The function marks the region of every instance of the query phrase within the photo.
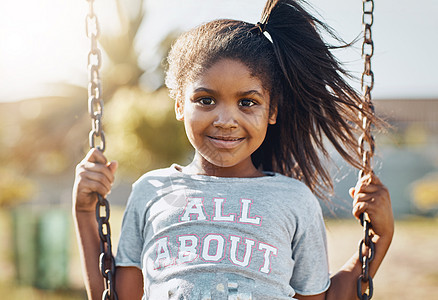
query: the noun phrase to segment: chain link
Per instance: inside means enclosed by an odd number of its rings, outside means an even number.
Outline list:
[[[362,49],[362,56],[364,59],[364,70],[361,79],[361,86],[363,94],[363,99],[362,108],[374,114],[374,107],[371,100],[371,94],[374,84],[374,74],[371,69],[371,59],[374,53],[374,43],[372,39],[372,33],[371,28],[374,21],[374,0],[363,0],[363,6],[362,23],[364,27],[364,31]],[[357,295],[359,299],[364,300],[372,299],[373,294],[373,282],[369,270],[369,263],[373,260],[375,252],[375,245],[371,239],[371,235],[370,230],[372,226],[367,214],[363,213],[360,218],[361,224],[364,229],[364,236],[359,245],[359,258],[362,263],[362,272],[357,281]],[[359,114],[362,121],[362,133],[358,141],[360,154],[362,157],[362,169],[359,173],[359,179],[372,172],[371,160],[374,155],[375,143],[373,136],[371,134],[371,122],[365,115]]]
[[[105,137],[101,122],[103,114],[103,107],[102,90],[99,71],[102,63],[101,60],[101,52],[97,45],[97,40],[100,35],[100,29],[97,17],[94,13],[93,5],[95,0],[87,0],[89,3],[89,12],[86,17],[86,36],[90,39],[91,45],[88,55],[88,73],[89,77],[88,92],[88,108],[92,122],[92,129],[89,135],[90,148],[96,148],[96,140],[100,138],[100,144],[97,148],[103,152],[105,149]]]
[[[94,0],[86,0],[89,4],[89,12],[86,17],[86,34],[90,41],[91,46],[88,55],[88,75],[89,79],[88,88],[88,109],[92,122],[92,128],[89,134],[89,143],[91,148],[96,148],[103,152],[106,147],[105,135],[103,130],[102,123],[104,103],[102,96],[102,88],[99,71],[102,63],[101,56],[101,52],[97,44],[98,37],[100,36],[100,29],[98,20],[93,8]],[[115,272],[115,261],[112,252],[111,233],[109,221],[110,213],[110,206],[108,200],[99,194],[96,206],[96,218],[98,225],[98,229],[100,240],[100,245],[99,268],[105,283],[105,289],[102,295],[102,299],[109,300],[118,300],[115,290],[114,278]],[[99,139],[100,145],[96,146]]]

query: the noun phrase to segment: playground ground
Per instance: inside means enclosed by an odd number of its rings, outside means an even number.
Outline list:
[[[438,259],[437,255],[438,245],[438,218],[433,219],[413,218],[396,221],[396,230],[392,246],[374,281],[375,290],[373,300],[410,299],[438,300]],[[21,299],[36,300],[61,300],[86,299],[82,284],[82,280],[78,257],[77,248],[74,242],[71,248],[69,278],[71,288],[63,291],[46,291],[26,286],[21,286],[14,283],[14,266],[11,256],[10,241],[11,233],[8,214],[4,211],[0,211],[0,299],[9,300]],[[352,220],[327,220],[329,254],[332,272],[336,271],[352,254],[357,252],[357,244],[362,235],[361,225]],[[113,209],[111,219],[114,239],[113,243],[117,243],[117,238],[121,215],[121,210]]]

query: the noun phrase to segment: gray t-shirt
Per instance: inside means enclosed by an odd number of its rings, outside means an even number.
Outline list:
[[[250,178],[229,178],[199,175],[189,175],[179,172],[173,164],[170,168],[155,170],[144,175],[135,183],[126,208],[116,259],[116,266],[134,266],[142,269],[144,284],[144,299],[293,299],[294,294],[312,295],[321,293],[328,289],[330,283],[328,267],[325,228],[319,203],[306,185],[294,179],[275,173],[262,177]]]

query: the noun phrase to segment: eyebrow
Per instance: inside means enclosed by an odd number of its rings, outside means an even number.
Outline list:
[[[242,91],[235,94],[240,97],[245,96],[255,95],[260,97],[264,98],[263,94],[257,90],[251,90],[247,91]],[[211,94],[215,94],[216,93],[215,90],[203,87],[199,87],[194,90],[195,93],[202,92],[206,92]]]
[[[192,92],[196,93],[201,92],[205,92],[213,94],[216,92],[214,90],[202,87],[198,87],[200,88],[197,88]]]
[[[236,94],[239,96],[246,96],[255,95],[259,97],[264,98],[263,94],[256,90],[251,90],[247,91],[239,92]]]

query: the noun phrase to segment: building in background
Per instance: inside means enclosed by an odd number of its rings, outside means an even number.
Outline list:
[[[376,113],[390,125],[386,131],[376,133],[376,155],[374,159],[375,172],[387,186],[390,191],[395,216],[400,219],[414,214],[427,215],[434,215],[438,213],[438,99],[389,99],[379,100],[373,100]],[[326,216],[345,217],[351,217],[351,200],[348,194],[348,189],[357,181],[357,171],[340,162],[333,174],[335,178],[335,196],[332,203],[328,205],[323,205]]]

